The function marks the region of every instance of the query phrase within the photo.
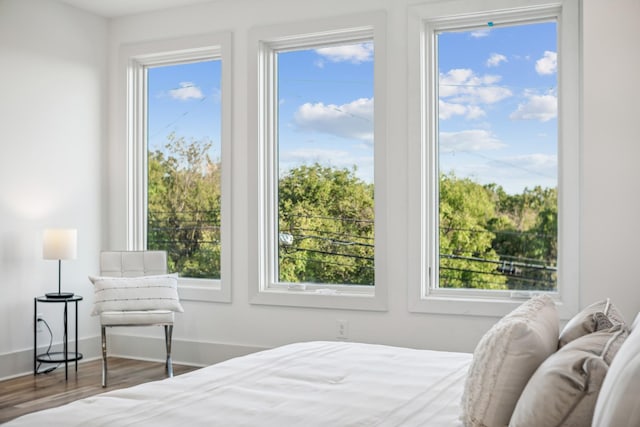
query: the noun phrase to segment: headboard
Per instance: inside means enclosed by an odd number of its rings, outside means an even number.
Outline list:
[[[166,251],[152,250],[150,251],[105,251],[101,252],[100,263],[101,276],[120,277],[130,277],[167,274],[167,255]]]

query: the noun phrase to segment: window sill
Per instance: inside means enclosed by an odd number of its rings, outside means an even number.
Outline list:
[[[181,300],[192,301],[216,302],[231,303],[231,294],[228,286],[223,286],[221,280],[217,279],[205,279],[179,278],[178,285],[179,294]]]
[[[509,294],[504,292],[498,294],[480,295],[476,292],[463,290],[449,290],[442,292],[434,292],[420,298],[410,299],[409,312],[423,313],[457,315],[501,317],[509,313],[535,294],[526,292]],[[563,302],[558,293],[549,293],[556,301],[559,316],[561,320],[567,320],[577,313],[577,308]]]
[[[254,292],[250,299],[250,304],[285,306],[338,309],[381,311],[387,311],[386,299],[384,299],[371,287],[358,286],[348,289],[344,287],[324,287],[309,285],[294,285],[290,286],[282,285],[275,285],[267,289]]]

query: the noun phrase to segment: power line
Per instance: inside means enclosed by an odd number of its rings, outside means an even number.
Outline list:
[[[440,254],[440,258],[448,259],[463,260],[482,263],[488,263],[495,264],[499,265],[504,263],[504,260],[495,260],[484,258],[470,256],[466,256],[451,254]],[[556,267],[545,264],[534,264],[519,262],[509,261],[509,263],[518,267],[530,269],[534,270],[557,271]]]
[[[331,265],[343,267],[347,267],[361,269],[367,269],[374,270],[376,267],[365,264],[363,266],[362,264],[358,265],[341,263],[322,260],[311,258],[303,260],[306,262],[316,263],[316,264],[320,263],[324,265]],[[282,258],[298,260],[291,254],[284,254],[279,256]]]
[[[371,241],[375,240],[375,237],[361,236],[350,234],[341,233],[329,231],[317,229],[297,227],[292,230],[303,232],[324,233],[328,235],[332,235],[341,238],[351,238],[356,239],[367,240]]]
[[[352,241],[338,240],[327,237],[317,236],[312,235],[292,234],[295,237],[301,240],[307,239],[311,239],[327,241],[333,244],[343,246],[359,246],[373,248],[374,246],[373,244],[356,242]]]
[[[362,255],[348,254],[336,253],[325,251],[313,249],[294,247],[287,247],[285,250],[301,251],[315,253],[332,256],[348,257],[349,258],[360,259],[373,262],[375,258],[371,257],[361,256]]]
[[[296,218],[320,219],[334,220],[337,221],[352,222],[369,223],[373,224],[375,220],[371,219],[361,219],[357,218],[339,217],[320,216],[314,215],[290,214],[289,217]]]

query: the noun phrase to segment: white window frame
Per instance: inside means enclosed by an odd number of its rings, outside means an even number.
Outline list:
[[[558,47],[559,123],[558,134],[559,240],[557,292],[549,292],[555,299],[561,318],[568,319],[579,310],[579,284],[580,104],[581,65],[580,60],[581,38],[579,0],[531,0],[490,0],[482,2],[464,1],[442,2],[417,5],[409,7],[409,96],[409,228],[417,231],[409,234],[409,310],[413,312],[488,316],[503,316],[535,292],[434,288],[430,283],[436,283],[438,248],[436,191],[437,187],[436,159],[437,99],[437,76],[434,39],[436,31],[477,27],[491,21],[497,23],[504,22],[525,23],[547,18],[556,18],[558,27]]]
[[[231,302],[231,210],[230,206],[231,182],[231,33],[218,33],[214,34],[157,41],[122,46],[120,54],[122,67],[126,73],[126,118],[127,152],[127,232],[127,250],[143,250],[147,248],[147,160],[146,99],[147,93],[145,73],[146,67],[178,64],[208,60],[221,60],[221,160],[222,164],[221,189],[221,279],[179,278],[178,282],[181,299],[188,300],[223,302]]]
[[[251,138],[257,137],[256,151],[249,154],[250,181],[255,185],[250,192],[251,236],[256,236],[256,245],[250,245],[249,264],[250,284],[249,295],[251,304],[283,305],[289,306],[383,311],[387,309],[386,224],[386,158],[385,154],[386,146],[386,15],[381,11],[350,16],[343,16],[330,19],[255,28],[249,33],[249,130]],[[278,258],[277,247],[277,125],[277,83],[275,56],[278,52],[319,47],[334,44],[355,43],[372,39],[375,51],[374,68],[374,168],[375,202],[375,286],[306,283],[300,284],[278,283],[276,275]]]

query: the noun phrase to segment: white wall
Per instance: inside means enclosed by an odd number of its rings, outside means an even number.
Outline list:
[[[109,20],[108,56],[104,47],[107,21],[48,1],[0,0],[0,111],[2,135],[0,165],[0,287],[5,294],[0,299],[0,356],[30,349],[32,296],[48,291],[55,278],[55,263],[40,259],[41,228],[56,225],[79,228],[79,259],[63,264],[67,287],[88,297],[82,306],[80,336],[93,339],[100,333],[94,319],[89,317],[91,291],[85,275],[97,271],[98,250],[125,248],[125,141],[116,124],[125,107],[116,103],[118,49],[123,44],[228,30],[233,32],[233,236],[233,303],[226,304],[185,301],[186,312],[178,317],[175,335],[175,360],[203,364],[254,349],[300,340],[334,339],[336,318],[349,320],[351,340],[440,349],[470,351],[496,318],[417,314],[407,312],[406,240],[411,231],[406,228],[407,141],[407,5],[414,0],[326,0],[321,2],[292,0],[224,0],[172,10]],[[246,233],[249,218],[247,193],[249,170],[247,155],[255,140],[247,131],[247,32],[253,26],[385,9],[388,21],[388,61],[389,139],[395,148],[388,151],[387,167],[394,171],[388,180],[390,236],[389,311],[369,312],[253,306],[248,303],[249,279],[246,267],[253,238]],[[581,306],[610,295],[629,320],[640,310],[640,290],[635,269],[637,240],[640,235],[640,201],[638,196],[640,145],[636,102],[640,93],[635,77],[640,66],[640,53],[634,42],[640,38],[640,28],[635,22],[640,13],[638,0],[584,0],[584,71],[580,256]],[[161,357],[160,331],[149,327],[115,337],[114,351],[144,357]],[[103,149],[107,80],[111,85],[108,115],[109,145]],[[129,343],[153,342],[154,349],[131,347]],[[9,369],[0,358],[0,378]],[[10,366],[14,373],[29,369]],[[105,75],[107,56],[110,73]]]
[[[47,0],[0,0],[0,374],[0,378],[32,369],[33,334],[32,323],[34,297],[57,289],[57,261],[42,260],[42,230],[48,227],[68,227],[78,229],[78,256],[77,260],[62,262],[63,289],[91,298],[92,288],[86,276],[97,269],[96,254],[101,245],[101,232],[104,228],[102,177],[103,172],[102,153],[106,140],[107,72],[107,20]],[[81,338],[96,337],[97,323],[89,316],[90,304],[85,301],[79,305],[79,334]],[[40,309],[60,342],[62,327],[62,304]],[[48,334],[40,334],[44,345],[48,340]]]
[[[117,19],[111,22],[110,53],[115,59],[122,44],[228,30],[233,33],[233,205],[233,303],[227,304],[185,302],[186,313],[179,318],[175,336],[183,356],[194,361],[216,360],[216,356],[190,353],[188,348],[206,348],[208,343],[236,344],[251,347],[268,347],[297,340],[334,339],[336,318],[350,321],[350,338],[354,340],[439,349],[472,351],[480,336],[495,322],[496,318],[411,314],[407,309],[406,239],[410,232],[405,225],[407,202],[407,83],[407,5],[418,2],[407,0],[327,0],[320,2],[292,0],[220,0],[207,4]],[[388,81],[389,141],[393,141],[393,150],[388,150],[387,166],[392,172],[388,182],[389,256],[393,257],[389,271],[389,310],[383,313],[256,306],[248,304],[249,278],[246,267],[254,237],[247,234],[248,214],[247,188],[251,167],[246,158],[255,145],[255,136],[248,134],[247,104],[251,98],[247,92],[248,32],[251,27],[284,22],[314,19],[373,10],[386,10],[388,22]],[[640,32],[633,19],[639,17],[637,0],[584,1],[584,118],[582,156],[580,306],[610,295],[630,320],[640,308],[640,287],[633,268],[636,243],[639,233],[637,184],[640,180],[640,169],[634,165],[640,153],[635,104],[639,94],[633,74],[640,64],[640,55],[633,41],[640,38]],[[110,216],[112,223],[110,244],[116,248],[124,248],[124,146],[120,135],[111,139],[110,166]],[[110,127],[118,132],[118,114],[122,114],[122,106],[111,103]],[[115,82],[120,71],[112,60],[110,79]]]
[[[640,98],[640,86],[636,83],[640,65],[640,50],[637,45],[640,35],[640,0],[619,0],[611,1],[585,0],[584,17],[585,25],[584,42],[584,83],[583,172],[581,253],[582,259],[582,304],[605,295],[611,296],[630,319],[640,308],[640,278],[638,274],[638,241],[640,237],[640,109],[638,105]]]

